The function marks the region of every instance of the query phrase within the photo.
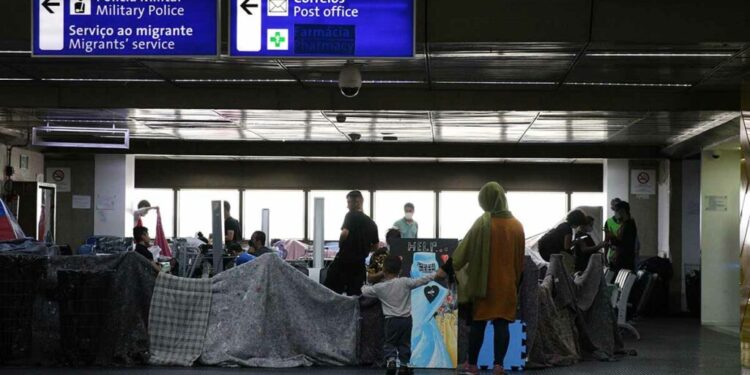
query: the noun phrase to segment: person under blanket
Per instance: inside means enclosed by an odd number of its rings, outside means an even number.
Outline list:
[[[447,273],[441,266],[436,273],[429,274],[416,279],[404,277],[399,277],[402,269],[402,259],[398,256],[391,254],[384,259],[384,281],[375,285],[362,287],[362,297],[378,298],[381,302],[383,313],[385,317],[385,332],[384,355],[387,366],[386,374],[393,375],[397,373],[396,357],[400,362],[399,375],[411,374],[412,370],[408,365],[411,355],[411,334],[412,328],[411,305],[411,291],[436,279],[443,279],[447,277]]]

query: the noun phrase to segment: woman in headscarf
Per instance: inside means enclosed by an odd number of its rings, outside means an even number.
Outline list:
[[[459,303],[471,305],[469,355],[468,362],[463,369],[465,374],[478,374],[477,364],[487,323],[491,321],[494,327],[494,374],[504,374],[503,361],[509,345],[509,323],[515,320],[517,307],[517,293],[522,273],[525,253],[525,236],[523,226],[509,211],[505,191],[497,182],[489,182],[479,192],[479,203],[484,213],[473,225],[454,253],[453,262],[459,282]]]

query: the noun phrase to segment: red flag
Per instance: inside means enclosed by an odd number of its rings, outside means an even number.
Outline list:
[[[161,255],[168,257],[172,257],[172,253],[165,235],[164,232],[161,218],[160,211],[157,207],[157,214],[156,235],[154,244],[160,247],[161,251]]]

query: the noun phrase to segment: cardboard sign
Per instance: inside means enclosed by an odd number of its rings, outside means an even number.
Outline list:
[[[449,285],[445,280],[431,282],[412,291],[411,300],[413,324],[411,342],[412,355],[410,363],[413,368],[456,368],[458,357],[458,312],[456,283]],[[390,252],[403,258],[402,276],[417,278],[437,272],[438,268],[444,264],[454,252],[458,244],[458,240],[442,239],[401,239],[392,241]]]

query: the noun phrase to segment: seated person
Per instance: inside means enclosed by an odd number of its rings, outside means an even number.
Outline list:
[[[249,244],[251,248],[250,253],[256,257],[260,257],[262,255],[269,253],[274,253],[274,251],[265,246],[266,240],[266,234],[261,231],[257,231],[252,234],[250,241],[249,239]]]
[[[151,245],[151,240],[149,235],[148,228],[141,226],[133,228],[133,240],[136,245],[134,249],[135,252],[141,255],[150,261],[154,262],[153,254],[148,250]]]

